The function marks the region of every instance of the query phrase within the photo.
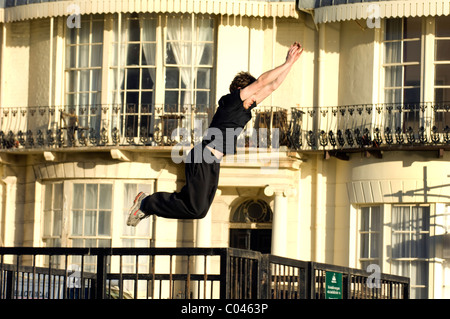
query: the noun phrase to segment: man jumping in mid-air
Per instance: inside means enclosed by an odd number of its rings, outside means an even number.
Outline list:
[[[243,129],[252,116],[251,110],[279,87],[284,80],[294,64],[302,54],[303,50],[300,44],[296,42],[289,48],[285,63],[264,73],[257,80],[247,72],[240,72],[233,80],[230,86],[230,93],[222,97],[219,101],[219,106],[213,118],[203,141],[195,146],[189,153],[186,159],[185,168],[186,183],[179,192],[156,192],[151,195],[140,192],[135,199],[128,216],[127,225],[135,226],[143,219],[152,215],[175,219],[201,219],[206,215],[212,203],[218,186],[220,166],[220,161],[224,155],[236,153],[237,136],[235,132]],[[233,132],[230,137],[229,130]]]

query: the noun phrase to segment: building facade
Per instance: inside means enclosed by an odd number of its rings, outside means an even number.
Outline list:
[[[445,0],[379,1],[322,0],[316,1],[159,0],[155,1],[6,1],[0,9],[1,37],[1,63],[0,76],[1,128],[0,238],[2,246],[73,247],[239,247],[292,258],[366,269],[373,264],[382,272],[411,277],[412,298],[449,298],[448,284],[450,280],[448,232],[450,225],[450,70],[450,4]],[[135,229],[125,226],[127,211],[137,191],[175,191],[184,184],[183,154],[200,139],[214,112],[219,98],[228,92],[229,82],[241,70],[257,75],[284,62],[287,49],[292,42],[301,41],[305,51],[281,87],[255,110],[253,118],[239,140],[238,155],[224,157],[217,194],[207,217],[197,221],[148,218]]]

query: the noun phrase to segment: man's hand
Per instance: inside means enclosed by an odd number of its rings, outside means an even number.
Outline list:
[[[303,51],[303,49],[300,43],[296,42],[295,43],[291,45],[290,49],[288,51],[286,59],[286,62],[289,63],[293,64],[294,63],[298,60],[301,55]]]

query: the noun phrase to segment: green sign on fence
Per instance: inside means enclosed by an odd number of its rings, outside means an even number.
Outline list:
[[[328,299],[342,299],[342,273],[332,272],[326,272],[325,293],[325,298]]]

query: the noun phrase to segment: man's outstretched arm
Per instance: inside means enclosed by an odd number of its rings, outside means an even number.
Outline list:
[[[287,55],[286,60],[283,64],[271,70],[264,73],[253,83],[240,91],[240,96],[244,103],[244,107],[247,108],[255,102],[259,103],[263,100],[279,87],[284,80],[294,64],[302,54],[303,50],[299,43],[294,43],[290,48]]]

